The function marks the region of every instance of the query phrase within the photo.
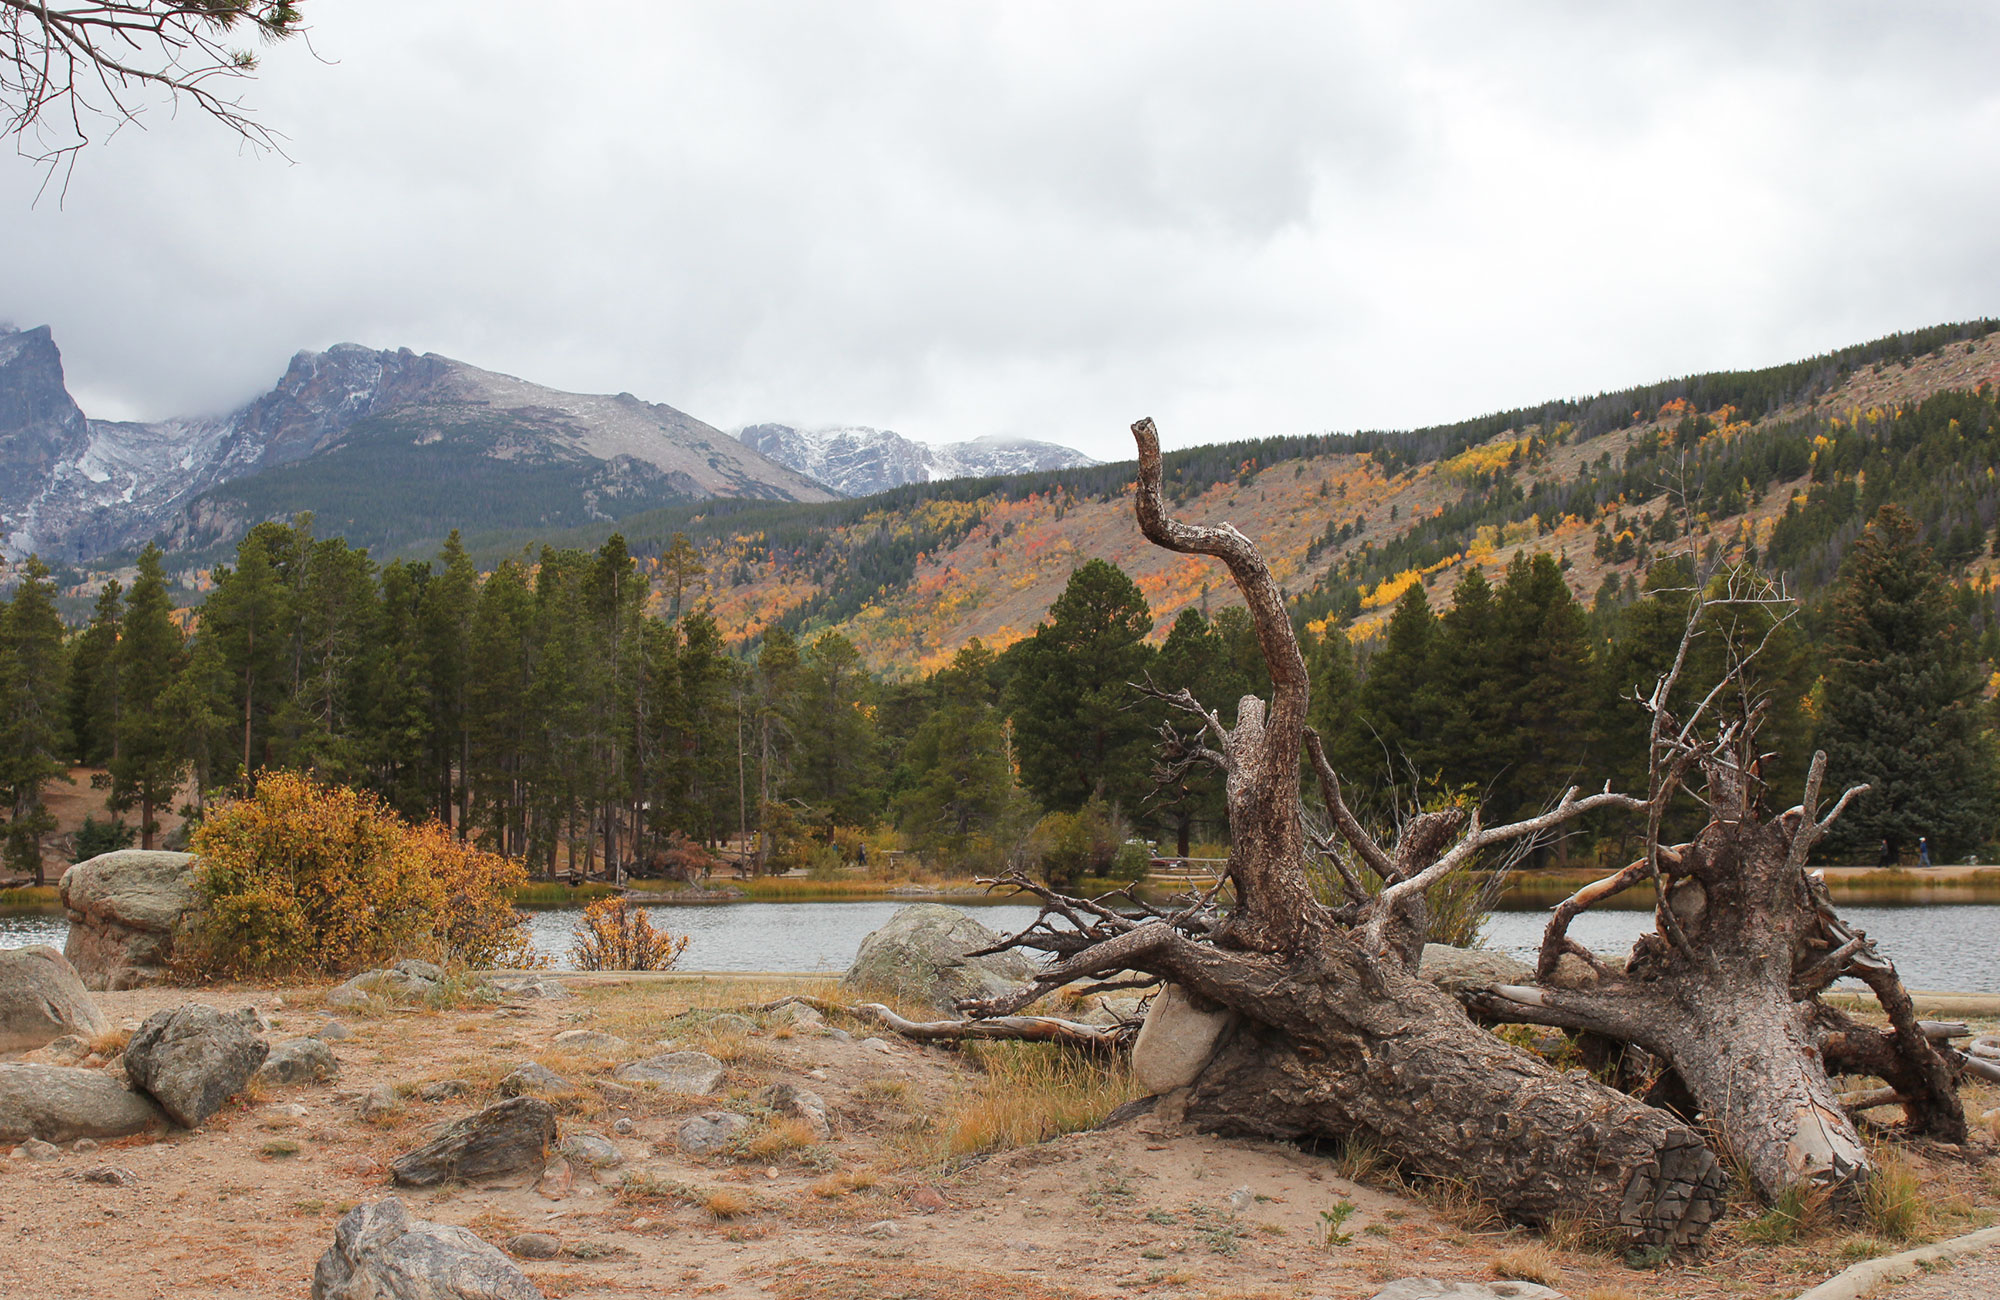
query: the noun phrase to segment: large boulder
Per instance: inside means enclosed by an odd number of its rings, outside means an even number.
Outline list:
[[[175,1121],[189,1128],[197,1127],[246,1086],[266,1060],[270,1048],[259,1035],[255,1012],[225,1013],[201,1004],[187,1004],[148,1016],[127,1044],[124,1060],[126,1075],[133,1085],[154,1097]]]
[[[517,1097],[494,1104],[449,1126],[438,1138],[393,1160],[389,1169],[398,1184],[416,1187],[432,1186],[451,1180],[532,1182],[541,1174],[556,1136],[555,1110],[545,1101],[529,1097]]]
[[[1217,1043],[1232,1021],[1232,1013],[1220,1007],[1201,1007],[1178,985],[1167,983],[1153,999],[1132,1049],[1131,1070],[1135,1081],[1150,1094],[1162,1094],[1191,1084],[1213,1056]]]
[[[163,1116],[150,1098],[127,1087],[102,1071],[25,1063],[0,1063],[0,1142],[19,1142],[33,1137],[50,1142],[65,1142],[80,1138],[100,1139],[127,1136],[161,1123]]]
[[[94,990],[121,990],[155,982],[163,977],[177,926],[197,902],[192,878],[196,859],[187,853],[120,849],[73,865],[59,879],[59,895],[71,923],[64,953],[87,987]]]
[[[1485,990],[1499,984],[1526,984],[1534,981],[1533,967],[1504,953],[1486,949],[1471,949],[1428,943],[1424,945],[1418,973],[1445,991],[1456,996]]]
[[[69,1035],[88,1040],[106,1031],[108,1022],[93,1002],[73,966],[51,946],[34,946],[0,951],[0,1052],[29,1051]]]
[[[916,904],[899,910],[886,925],[865,937],[841,985],[856,992],[893,996],[927,1005],[954,1016],[958,999],[993,997],[1034,976],[1035,966],[1017,951],[972,958],[966,954],[999,942],[1000,935],[961,911],[939,904]]]
[[[501,1251],[462,1227],[414,1218],[399,1198],[392,1197],[353,1208],[337,1224],[334,1242],[316,1264],[310,1292],[311,1300],[542,1300],[542,1294]]]

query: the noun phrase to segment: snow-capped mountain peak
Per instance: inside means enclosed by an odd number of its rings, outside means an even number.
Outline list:
[[[737,436],[751,448],[848,497],[867,496],[905,484],[963,477],[981,477],[1088,466],[1100,463],[1070,448],[1043,441],[999,435],[933,446],[892,431],[863,426],[835,426],[811,429],[768,423],[746,426]]]

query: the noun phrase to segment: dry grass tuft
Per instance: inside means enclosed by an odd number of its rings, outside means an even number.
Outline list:
[[[1928,1199],[1915,1167],[1907,1158],[1892,1150],[1884,1149],[1876,1151],[1876,1171],[1863,1190],[1863,1211],[1867,1225],[1874,1235],[1895,1242],[1909,1242],[1929,1235],[1932,1225]]]
[[[733,1189],[718,1188],[705,1190],[701,1194],[701,1206],[716,1220],[728,1220],[746,1216],[754,1211],[755,1203],[749,1195]]]
[[[96,1035],[88,1040],[87,1047],[90,1052],[108,1059],[122,1053],[128,1044],[132,1031],[127,1029],[112,1029]]]
[[[937,1165],[967,1156],[1036,1144],[1098,1125],[1109,1112],[1135,1095],[1136,1089],[1122,1063],[1096,1061],[1054,1045],[1004,1042],[966,1044],[965,1056],[982,1070],[980,1078],[945,1103],[932,1121],[913,1128],[908,1134],[919,1160]]]
[[[740,1153],[743,1158],[759,1161],[766,1161],[782,1155],[816,1145],[819,1139],[814,1127],[804,1120],[795,1118],[773,1120],[753,1134],[741,1144]]]
[[[1510,1248],[1495,1256],[1489,1263],[1489,1269],[1498,1278],[1532,1282],[1552,1288],[1558,1288],[1562,1281],[1562,1269],[1554,1253],[1546,1246],[1535,1242]]]
[[[854,1170],[844,1170],[817,1181],[810,1187],[813,1194],[823,1199],[832,1200],[851,1194],[868,1190],[878,1186],[881,1180],[880,1172],[871,1168],[862,1168]]]
[[[1637,1293],[1627,1288],[1618,1286],[1599,1286],[1587,1289],[1582,1294],[1579,1300],[1642,1300]]]

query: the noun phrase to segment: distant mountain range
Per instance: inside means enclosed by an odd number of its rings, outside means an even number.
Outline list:
[[[909,484],[956,478],[974,478],[1086,467],[1101,463],[1065,446],[1031,439],[993,435],[974,440],[931,446],[892,431],[860,426],[805,429],[769,422],[745,427],[738,435],[744,444],[847,497],[868,496]]]
[[[1094,465],[1090,458],[1051,443],[995,437],[934,448],[892,432],[855,427],[808,430],[757,424],[735,438],[675,408],[634,398],[562,392],[442,356],[343,344],[297,354],[272,390],[228,415],[140,423],[89,419],[67,392],[59,350],[47,326],[24,330],[0,327],[0,557],[14,562],[35,551],[52,561],[84,563],[155,540],[191,554],[228,547],[253,523],[312,511],[320,534],[392,551],[433,542],[455,527],[485,536],[538,535],[608,523],[671,505],[725,497],[804,503],[875,493],[905,484]]]
[[[160,537],[183,549],[229,543],[253,522],[312,509],[324,535],[342,534],[355,544],[392,545],[441,536],[454,527],[483,530],[572,528],[674,503],[721,496],[807,502],[828,500],[835,494],[686,413],[633,397],[565,393],[437,355],[339,344],[323,352],[299,352],[273,390],[226,416],[139,423],[89,420],[65,388],[60,355],[48,327],[0,333],[0,551],[13,560],[32,552],[76,563]]]

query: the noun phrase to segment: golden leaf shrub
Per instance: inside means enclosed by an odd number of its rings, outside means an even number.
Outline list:
[[[307,774],[274,770],[261,775],[251,795],[213,808],[191,836],[190,849],[200,858],[195,880],[198,902],[176,943],[176,961],[186,976],[243,978],[343,973],[413,956],[476,967],[537,964],[512,898],[527,876],[521,864],[461,843],[439,822],[412,827],[371,794],[317,781]]]
[[[652,927],[647,909],[629,906],[624,897],[609,897],[590,903],[574,927],[571,952],[577,970],[668,970],[676,964],[690,942],[689,936],[678,936]]]

